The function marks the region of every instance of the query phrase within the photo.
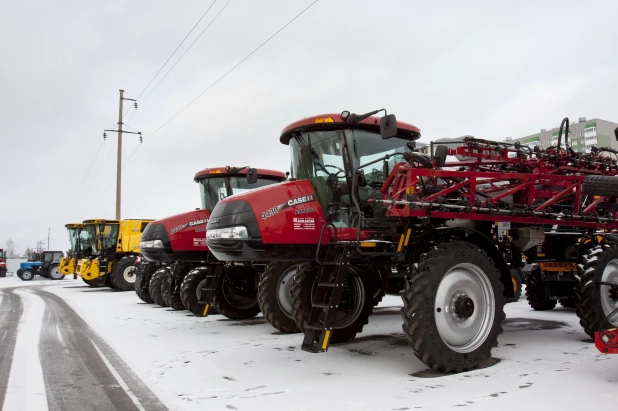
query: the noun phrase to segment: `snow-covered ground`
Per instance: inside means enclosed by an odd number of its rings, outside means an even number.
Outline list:
[[[533,312],[524,300],[506,306],[507,320],[499,347],[492,352],[500,362],[490,367],[457,375],[434,376],[413,354],[401,332],[400,297],[386,296],[361,335],[351,342],[331,347],[327,353],[311,354],[300,350],[302,335],[281,335],[260,317],[243,321],[228,320],[218,315],[204,319],[191,316],[185,311],[177,311],[143,303],[133,293],[89,288],[79,280],[67,279],[58,283],[38,278],[27,284],[14,277],[0,280],[0,287],[41,286],[65,300],[119,355],[170,409],[189,410],[428,410],[467,406],[475,410],[546,409],[575,410],[614,402],[618,396],[614,387],[618,377],[617,357],[600,354],[579,326],[573,309],[558,308],[548,312]],[[36,316],[35,310],[42,305],[30,304],[29,316]]]

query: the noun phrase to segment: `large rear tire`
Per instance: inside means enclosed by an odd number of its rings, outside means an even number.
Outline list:
[[[618,247],[605,244],[594,247],[583,256],[583,273],[575,289],[575,301],[576,313],[580,320],[580,324],[586,333],[594,339],[594,333],[610,324],[606,321],[607,316],[618,307],[618,293],[606,285],[599,285],[598,282],[613,283],[618,283]],[[611,323],[614,327],[618,327],[618,322],[614,318]]]
[[[201,267],[190,271],[185,277],[182,282],[180,292],[180,296],[183,306],[189,311],[195,315],[202,315],[203,305],[201,308],[199,302],[202,288],[206,280],[206,276],[208,272],[209,268]],[[213,314],[215,310],[211,308],[208,314]]]
[[[150,295],[156,304],[160,305],[162,307],[167,307],[166,303],[162,297],[162,281],[164,276],[168,270],[167,266],[155,271],[150,280],[149,287],[149,291]]]
[[[332,335],[330,339],[330,343],[339,343],[348,341],[356,336],[368,322],[369,317],[372,313],[374,292],[371,279],[366,276],[358,275],[357,271],[351,267],[347,280],[335,322],[334,322]],[[304,263],[299,268],[291,288],[293,313],[297,327],[304,332],[307,326],[313,304],[319,268],[315,263]]]
[[[172,289],[173,280],[171,270],[167,270],[165,274],[163,275],[161,283],[161,296],[165,304],[169,307],[175,310],[186,310],[177,292]]]
[[[151,272],[144,267],[139,267],[135,275],[135,291],[138,297],[144,302],[150,304],[154,303],[154,301],[150,295],[149,290],[149,282],[152,276]]]
[[[65,277],[63,273],[59,271],[58,266],[59,265],[52,265],[49,270],[49,278],[51,278],[53,280],[63,280]]]
[[[226,268],[217,288],[214,295],[212,303],[217,311],[229,319],[246,319],[255,317],[260,311],[257,296],[259,277],[259,273],[253,266],[232,266]]]
[[[526,297],[530,307],[537,311],[545,311],[554,309],[558,301],[548,299],[545,290],[545,285],[538,272],[533,272],[528,278],[526,285]]]
[[[503,294],[504,286],[500,279],[500,273],[494,262],[485,251],[470,243],[459,241],[440,244],[431,249],[418,264],[418,269],[412,276],[411,281],[406,283],[406,290],[402,298],[404,303],[401,313],[404,321],[402,328],[417,357],[432,369],[447,372],[460,372],[473,369],[491,357],[491,351],[498,343],[498,337],[502,332],[502,323],[505,317],[503,309],[506,302]]]
[[[295,275],[298,269],[301,264],[292,262],[277,262],[269,264],[262,274],[260,280],[258,292],[258,297],[259,305],[264,316],[269,323],[276,329],[285,333],[298,333],[300,331],[294,319],[294,315],[292,307],[290,290]]]
[[[136,266],[135,268],[136,257],[130,256],[121,259],[115,262],[110,273],[110,278],[113,288],[123,291],[135,291],[135,276]]]

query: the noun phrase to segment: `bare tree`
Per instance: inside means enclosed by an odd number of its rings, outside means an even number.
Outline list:
[[[30,257],[35,251],[28,247],[25,251],[23,255],[24,258],[30,258]]]
[[[15,241],[11,238],[8,238],[5,243],[6,251],[5,249],[8,258],[13,258],[18,257],[17,253],[16,252],[16,245]]]

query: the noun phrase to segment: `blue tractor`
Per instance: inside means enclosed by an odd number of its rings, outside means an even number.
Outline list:
[[[58,267],[60,260],[65,254],[61,251],[42,251],[44,252],[34,254],[25,262],[20,263],[20,267],[17,271],[17,276],[24,281],[31,281],[35,275],[40,275],[55,280],[59,280],[64,279],[64,274],[59,271]]]

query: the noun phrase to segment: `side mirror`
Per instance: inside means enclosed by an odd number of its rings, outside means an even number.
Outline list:
[[[618,142],[618,126],[614,131],[615,137]]]
[[[380,132],[383,139],[388,139],[397,136],[397,126],[396,117],[393,113],[382,117],[380,121]]]
[[[434,159],[435,159],[436,167],[443,167],[446,161],[447,157],[448,150],[447,146],[443,145],[438,145],[435,150]]]
[[[257,182],[258,180],[258,176],[257,169],[253,168],[248,168],[247,175],[247,183],[249,184],[253,184]]]
[[[364,170],[360,169],[357,173],[357,186],[359,187],[363,187],[367,185],[366,176],[365,178]]]

